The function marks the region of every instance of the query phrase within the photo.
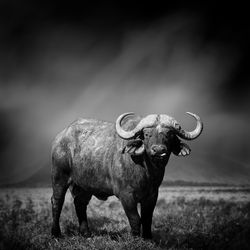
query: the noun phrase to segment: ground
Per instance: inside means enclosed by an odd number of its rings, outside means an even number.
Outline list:
[[[120,203],[115,197],[110,197],[106,202],[93,198],[88,208],[89,223],[92,234],[89,238],[81,237],[78,233],[78,226],[70,194],[67,194],[61,217],[61,225],[63,238],[57,239],[50,236],[51,218],[51,209],[50,198],[52,193],[51,188],[12,188],[0,189],[0,249],[120,249],[205,249],[250,249],[250,188],[222,187],[162,187],[160,191],[156,208],[154,213],[152,229],[153,233],[153,241],[148,241],[130,236],[128,222]]]

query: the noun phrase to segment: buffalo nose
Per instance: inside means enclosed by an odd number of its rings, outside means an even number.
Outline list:
[[[167,152],[167,148],[165,146],[161,145],[153,145],[151,148],[151,152],[153,155],[158,154],[162,154]]]

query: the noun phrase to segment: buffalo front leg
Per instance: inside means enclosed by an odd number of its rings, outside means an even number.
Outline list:
[[[88,193],[83,191],[79,186],[75,185],[74,185],[71,190],[73,198],[74,198],[74,202],[76,214],[78,218],[79,226],[79,231],[81,235],[86,237],[90,236],[90,235],[87,218],[87,214],[86,209],[87,211],[87,206],[90,200],[92,195]]]
[[[121,197],[121,202],[127,217],[128,217],[129,222],[131,229],[131,234],[134,236],[140,236],[141,221],[137,208],[137,204],[134,200],[134,199],[131,194],[131,196],[127,197]]]
[[[59,222],[61,212],[65,197],[66,192],[68,187],[68,181],[69,177],[66,175],[57,175],[52,177],[52,182],[53,194],[51,198],[52,208],[52,214],[53,220],[52,225],[51,234],[56,237],[60,237],[61,236],[61,232]]]
[[[152,221],[153,213],[157,200],[158,195],[158,191],[149,196],[144,200],[141,203],[141,218],[143,234],[142,235],[144,239],[151,239],[152,237],[151,227]]]

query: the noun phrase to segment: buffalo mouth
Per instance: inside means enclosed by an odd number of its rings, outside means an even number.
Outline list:
[[[163,160],[165,160],[168,156],[167,152],[160,152],[162,153],[157,153],[153,155],[152,156],[153,159],[158,161]]]
[[[150,149],[150,151],[152,159],[157,160],[163,160],[167,158],[169,154],[168,155],[168,151],[166,147],[167,146],[161,145],[152,145]]]

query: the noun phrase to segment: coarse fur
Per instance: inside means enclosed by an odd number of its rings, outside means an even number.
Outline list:
[[[180,141],[178,137],[169,129],[165,128],[160,130],[156,127],[150,128],[146,128],[135,138],[131,140],[125,140],[120,138],[116,132],[115,124],[108,122],[91,119],[78,119],[56,136],[52,146],[52,185],[53,189],[52,202],[52,212],[53,218],[52,231],[52,235],[57,236],[61,234],[59,223],[60,214],[63,204],[66,191],[70,188],[74,201],[77,216],[79,221],[81,235],[89,235],[89,231],[87,219],[86,209],[92,195],[100,199],[104,200],[113,195],[119,198],[127,216],[131,227],[132,234],[139,236],[141,229],[141,224],[143,229],[142,236],[145,238],[152,238],[151,229],[152,217],[158,195],[158,189],[164,177],[165,167],[168,162],[171,152],[178,155],[184,150],[186,155],[190,153],[189,147]],[[141,118],[136,118],[125,121],[123,125],[124,129],[128,130],[134,128]],[[141,155],[133,153],[142,146],[146,148]],[[141,216],[139,216],[137,209],[137,203],[141,203]],[[164,153],[164,157],[155,157],[157,152]]]

